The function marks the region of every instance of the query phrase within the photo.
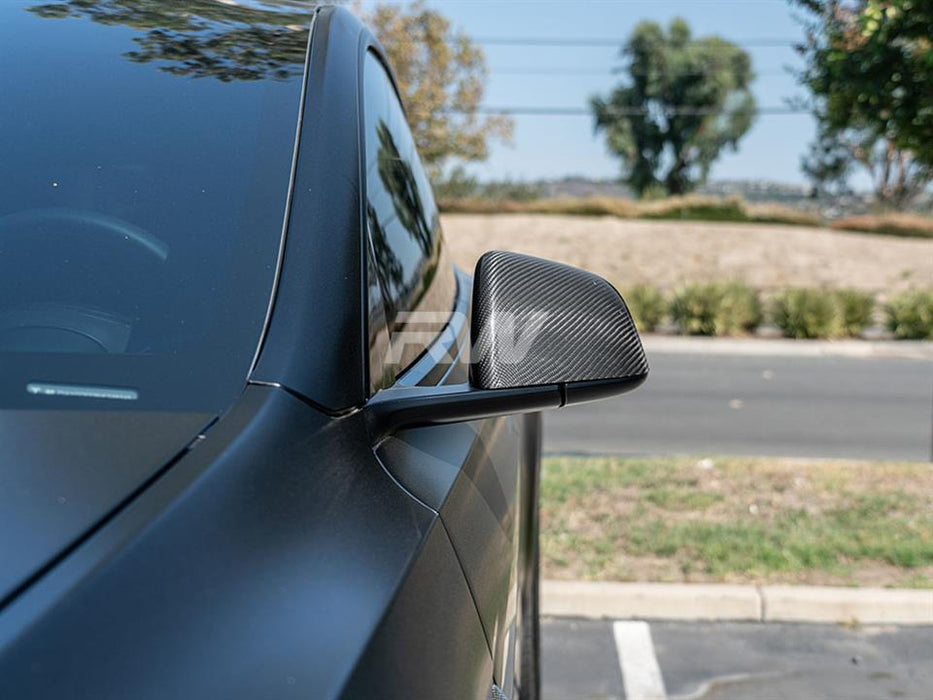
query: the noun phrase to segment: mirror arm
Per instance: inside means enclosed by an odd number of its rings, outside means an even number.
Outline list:
[[[616,379],[575,382],[560,385],[564,394],[564,400],[562,405],[572,405],[605,399],[632,391],[642,385],[646,380],[648,376],[647,370],[644,374],[633,375]]]
[[[432,387],[399,387],[382,390],[373,396],[363,410],[374,440],[378,440],[400,429],[428,425],[461,422],[512,414],[535,412],[611,397],[633,390],[645,381],[647,374],[614,379],[503,389],[480,389],[466,384]]]
[[[559,384],[509,389],[478,389],[466,384],[448,386],[430,387],[402,387],[385,389],[374,395],[363,409],[374,439],[380,439],[402,428],[468,421],[508,414],[533,412],[561,407],[563,395]]]

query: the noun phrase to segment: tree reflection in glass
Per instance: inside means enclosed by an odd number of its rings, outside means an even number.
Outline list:
[[[158,62],[162,71],[175,75],[199,78],[208,77],[227,82],[237,80],[286,79],[302,72],[306,54],[309,24],[316,2],[285,0],[241,1],[193,0],[68,0],[34,5],[28,10],[38,16],[50,19],[84,18],[106,25],[124,25],[142,32],[133,40],[138,47],[124,54],[129,60],[140,63]]]

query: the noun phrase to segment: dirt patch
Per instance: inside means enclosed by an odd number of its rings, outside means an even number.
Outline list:
[[[848,233],[815,228],[779,225],[627,220],[550,215],[447,215],[442,218],[445,232],[456,263],[471,272],[478,256],[489,249],[511,250],[549,258],[588,269],[607,278],[622,289],[644,282],[667,290],[689,282],[739,280],[766,292],[796,286],[861,289],[885,296],[913,287],[933,286],[933,240],[898,239],[887,236]]]

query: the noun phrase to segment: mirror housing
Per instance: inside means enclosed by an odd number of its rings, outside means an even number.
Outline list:
[[[474,274],[469,385],[391,388],[377,393],[366,406],[370,424],[377,437],[398,429],[420,425],[466,421],[509,414],[531,412],[610,397],[633,390],[646,380],[650,368],[634,323],[622,296],[606,280],[577,268],[521,254],[493,250],[479,258]]]
[[[475,266],[471,338],[473,348],[470,384],[479,389],[501,389],[558,384],[572,390],[593,382],[622,382],[627,385],[635,378],[644,379],[648,372],[648,365],[634,322],[622,297],[606,280],[580,269],[558,263],[515,253],[492,251],[483,255]]]

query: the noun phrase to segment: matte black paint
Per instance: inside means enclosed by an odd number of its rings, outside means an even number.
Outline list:
[[[421,557],[437,577],[456,563],[442,542],[425,547],[436,516],[397,487],[372,454],[360,416],[331,420],[279,389],[252,386],[234,410],[215,426],[201,443],[94,538],[96,547],[84,547],[13,604],[13,613],[45,605],[41,613],[13,637],[0,636],[0,697],[142,698],[187,697],[335,697],[349,677],[414,562]],[[409,623],[423,627],[432,623],[423,614]],[[430,673],[430,659],[420,658],[426,673]],[[51,586],[58,595],[42,596]],[[445,600],[455,610],[455,595]]]
[[[415,698],[486,698],[493,672],[492,664],[473,602],[444,528],[439,524],[433,528],[426,541],[422,554],[412,567],[405,584],[393,602],[344,691],[345,697],[411,700]],[[430,618],[422,618],[428,611]]]
[[[276,304],[253,382],[231,409],[144,491],[107,517],[65,557],[8,604],[0,616],[0,697],[58,698],[254,697],[363,697],[378,696],[484,697],[497,674],[483,624],[494,630],[494,646],[501,648],[509,611],[492,610],[509,595],[513,557],[505,543],[490,551],[503,554],[476,569],[469,557],[483,547],[473,533],[515,524],[515,506],[498,479],[514,484],[518,467],[513,419],[497,419],[461,443],[449,466],[469,473],[454,479],[454,489],[493,503],[480,530],[451,511],[452,534],[436,510],[409,493],[376,457],[371,421],[358,409],[366,397],[362,312],[364,308],[356,163],[359,156],[353,133],[357,52],[373,41],[345,10],[324,10],[315,26],[308,93],[292,210]],[[485,598],[481,616],[469,587],[476,584]],[[470,572],[466,577],[454,540],[461,543]],[[420,458],[422,473],[433,465]]]
[[[361,47],[366,35],[363,26],[347,11],[331,8],[318,13],[312,34],[303,122],[300,131],[299,154],[282,270],[271,325],[253,379],[280,383],[333,413],[361,405],[369,394],[365,372],[368,344],[365,335],[364,310],[366,305],[360,291],[364,288],[363,205],[360,186],[361,170],[359,83],[361,71]]]
[[[517,597],[524,568],[516,568],[525,553],[523,537],[537,502],[527,502],[521,494],[530,471],[538,468],[537,454],[527,453],[528,437],[522,437],[524,430],[535,430],[540,440],[540,424],[533,421],[526,427],[525,416],[512,416],[461,423],[446,423],[444,403],[454,394],[467,403],[456,409],[453,402],[446,404],[452,412],[469,413],[467,395],[477,400],[476,415],[493,415],[492,406],[501,406],[507,391],[494,398],[494,405],[482,395],[493,393],[470,390],[453,371],[448,357],[469,357],[468,329],[457,327],[457,315],[452,326],[437,341],[446,351],[427,354],[399,379],[400,388],[379,392],[365,408],[374,436],[392,435],[381,443],[377,456],[408,491],[439,513],[456,552],[478,612],[493,661],[494,681],[507,690],[512,688],[518,624]],[[419,406],[418,416],[433,415],[432,426],[395,432],[379,421],[383,404],[396,407],[408,400]],[[446,366],[448,371],[441,386],[429,389],[412,387],[412,381],[431,375],[423,368]],[[469,280],[461,277],[456,307],[465,318],[472,288]],[[512,396],[512,406],[516,412],[521,410],[520,398]],[[397,421],[407,413],[398,409],[389,417]],[[559,392],[555,389],[551,401],[559,401]],[[408,399],[393,398],[403,393]]]
[[[208,415],[141,412],[71,411],[64,410],[24,411],[2,410],[0,414],[0,442],[4,454],[0,491],[0,602],[109,512],[157,470],[183,450],[214,417]]]
[[[515,565],[518,545],[520,460],[519,419],[503,418],[472,423],[418,429],[402,433],[386,441],[379,450],[379,458],[400,482],[438,511],[456,551],[480,615],[487,640],[497,662],[496,680],[504,685],[504,666],[510,652],[504,646],[514,623]]]

